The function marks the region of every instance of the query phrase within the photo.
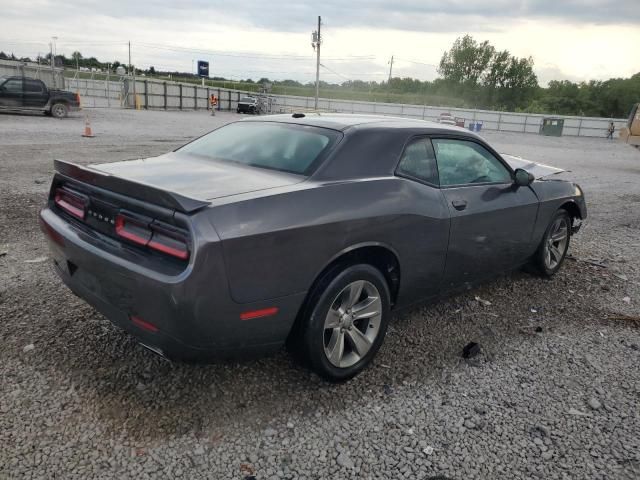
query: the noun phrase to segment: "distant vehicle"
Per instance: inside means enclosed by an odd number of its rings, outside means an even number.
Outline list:
[[[449,113],[441,113],[439,117],[438,122],[445,125],[450,125],[454,126],[456,125],[456,121],[454,117]]]
[[[22,76],[12,76],[10,77],[0,77],[0,111],[21,111],[42,112],[57,118],[65,118],[69,112],[80,108],[79,96],[72,92],[48,88],[41,80]]]
[[[256,97],[246,96],[248,97],[243,97],[239,100],[237,108],[237,113],[247,113],[254,114],[258,113],[258,101]]]
[[[635,104],[632,108],[626,125],[620,130],[619,138],[624,142],[634,146],[640,149],[640,104]]]
[[[498,153],[479,136],[459,128],[420,120],[375,116],[300,113],[252,118],[228,124],[170,153],[154,158],[84,166],[57,160],[48,202],[40,214],[41,226],[48,239],[55,270],[70,289],[151,350],[168,358],[185,359],[255,355],[277,349],[285,343],[321,376],[336,381],[352,378],[370,362],[381,345],[394,309],[462,289],[531,261],[544,277],[557,273],[566,256],[571,238],[588,214],[582,189],[568,180],[546,178],[563,170]],[[569,295],[558,281],[558,295]]]

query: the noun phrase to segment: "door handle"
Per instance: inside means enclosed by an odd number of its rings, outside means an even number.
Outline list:
[[[452,200],[452,205],[455,209],[460,211],[465,209],[467,205],[467,200],[457,199],[456,200]]]

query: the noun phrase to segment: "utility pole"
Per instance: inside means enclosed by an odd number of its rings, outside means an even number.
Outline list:
[[[319,92],[319,79],[320,57],[320,47],[322,39],[321,38],[321,16],[318,16],[318,26],[317,31],[313,32],[312,37],[312,45],[315,50],[317,55],[316,74],[316,81],[315,88],[316,86],[315,97],[315,110],[319,109],[318,108]]]
[[[130,78],[132,75],[133,81],[133,91],[134,103],[134,107],[137,106],[136,85],[135,73],[133,70],[131,60],[131,43],[129,40],[128,44],[128,48],[129,68],[129,72]]]
[[[390,61],[390,66],[388,82],[390,88],[392,76],[392,71],[394,59],[394,58],[393,54]]]
[[[51,67],[52,79],[53,86],[55,89],[56,85],[55,66],[54,47],[54,42],[57,37],[52,37],[52,41],[50,43],[50,65]]]

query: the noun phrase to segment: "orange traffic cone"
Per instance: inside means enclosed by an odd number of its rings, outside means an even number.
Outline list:
[[[91,127],[90,122],[88,115],[85,118],[85,127],[84,132],[82,135],[83,137],[87,137],[92,138],[90,137],[95,137],[95,135],[93,135]]]

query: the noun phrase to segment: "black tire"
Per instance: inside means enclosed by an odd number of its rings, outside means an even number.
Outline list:
[[[239,107],[237,110],[238,115],[239,114],[241,113]]]
[[[256,110],[255,107],[250,107],[249,112],[250,114],[254,115],[256,114]]]
[[[303,358],[312,370],[320,376],[330,381],[337,382],[348,380],[361,372],[371,361],[383,343],[390,315],[390,292],[385,278],[378,269],[368,264],[358,264],[330,270],[317,282],[301,314],[297,327],[289,341],[291,348]],[[343,335],[343,351],[352,358],[358,359],[355,363],[342,367],[332,364],[325,350],[325,344],[334,329],[325,329],[325,322],[330,310],[339,300],[340,295],[350,286],[362,282],[371,293],[377,290],[378,296],[362,297],[365,301],[378,297],[381,303],[376,305],[376,312],[379,308],[380,315],[362,320],[351,320],[352,324]],[[368,328],[373,328],[373,338],[366,354],[359,356],[351,339],[357,327],[360,332],[369,332]],[[365,296],[369,293],[363,289],[361,293]],[[374,327],[369,324],[378,323]]]
[[[51,106],[50,113],[54,118],[60,118],[58,119],[64,118],[68,116],[68,107],[65,103],[60,102],[56,103],[55,103]]]
[[[570,242],[572,221],[569,213],[563,209],[559,209],[552,218],[547,228],[540,244],[533,258],[533,264],[539,274],[545,277],[551,277],[560,269],[566,257]],[[566,241],[557,251],[560,256],[559,261],[555,256],[556,262],[552,265],[549,264],[549,242],[555,226],[557,222],[561,222],[566,233]]]

